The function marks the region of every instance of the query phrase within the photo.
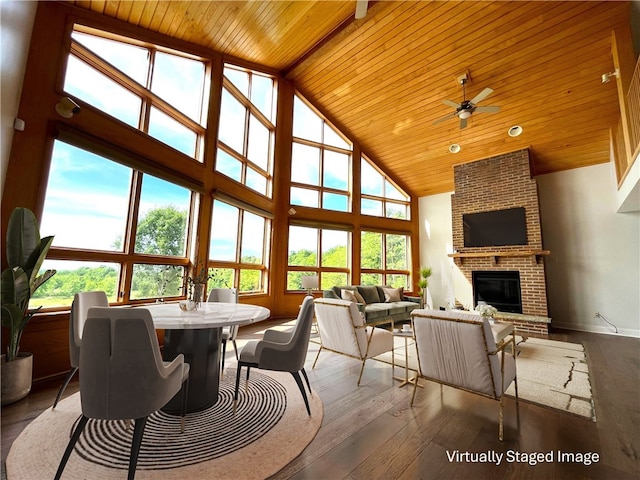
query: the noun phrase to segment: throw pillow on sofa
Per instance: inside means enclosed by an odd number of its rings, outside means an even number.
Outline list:
[[[343,300],[351,301],[356,303],[365,304],[366,304],[363,297],[356,291],[352,290],[342,289],[341,292],[341,296]]]
[[[357,286],[357,289],[365,301],[366,304],[377,303],[383,302],[385,300],[380,298],[377,287],[375,286]]]
[[[402,301],[403,297],[403,287],[397,288],[382,287],[384,294],[386,303],[397,302]]]

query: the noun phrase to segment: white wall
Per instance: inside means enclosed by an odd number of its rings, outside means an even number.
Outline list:
[[[14,1],[0,0],[0,118],[0,185],[4,186],[5,179],[11,144],[13,137],[13,122],[18,110],[31,35],[37,6],[37,1]]]
[[[569,329],[608,333],[613,333],[611,328],[594,315],[599,312],[617,326],[620,334],[640,337],[640,212],[616,213],[618,200],[611,164],[603,164],[594,166],[538,176],[543,239],[544,248],[551,250],[551,255],[545,258],[549,312],[554,326]],[[421,265],[432,265],[434,269],[430,288],[435,308],[447,305],[446,278],[451,277],[456,299],[466,306],[472,303],[471,287],[447,255],[452,249],[450,193],[421,198],[419,203]]]

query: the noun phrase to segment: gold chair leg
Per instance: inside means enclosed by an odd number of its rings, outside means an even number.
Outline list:
[[[416,375],[415,381],[413,385],[414,385],[413,391],[410,404],[411,408],[413,406],[416,393],[419,379],[420,378]]]
[[[503,398],[501,395],[499,402],[499,440],[503,442]]]
[[[363,359],[361,368],[357,384],[357,386],[360,386],[360,384],[364,369],[366,360],[366,359],[367,358]]]
[[[322,346],[320,346],[320,347],[317,354],[313,364],[312,367],[312,369],[314,369],[316,365],[318,359],[321,351],[322,351]]]

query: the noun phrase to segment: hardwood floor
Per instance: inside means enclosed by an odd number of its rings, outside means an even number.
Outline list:
[[[322,427],[313,441],[300,456],[275,475],[273,479],[519,479],[640,479],[640,339],[578,332],[553,332],[549,338],[584,344],[591,376],[597,422],[524,402],[519,404],[519,422],[515,400],[506,399],[504,443],[498,440],[498,405],[495,401],[423,380],[413,408],[408,407],[413,387],[397,388],[398,382],[392,383],[390,366],[379,362],[367,362],[360,388],[356,386],[360,366],[357,360],[323,351],[315,369],[311,368],[318,346],[312,342],[307,359],[307,369],[312,387],[323,400],[324,414]],[[2,409],[2,469],[12,442],[27,424],[53,403],[61,380],[36,386],[26,399]],[[501,462],[448,461],[455,451],[504,455]],[[599,460],[587,466],[585,461],[557,462],[558,451],[565,453],[598,454]],[[278,323],[271,321],[240,329],[240,339],[260,338],[262,330]],[[534,452],[553,452],[554,462],[541,461],[533,466],[521,456]],[[77,391],[79,384],[76,380],[68,386],[66,395]],[[228,359],[234,356],[231,348]]]

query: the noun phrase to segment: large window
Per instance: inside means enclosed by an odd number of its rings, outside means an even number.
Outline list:
[[[125,123],[146,133],[188,156],[202,161],[202,146],[206,123],[208,99],[207,65],[205,61],[188,55],[140,43],[132,39],[119,37],[76,24],[71,37],[72,41],[64,82],[65,91]]]
[[[373,165],[364,155],[361,160],[361,214],[389,218],[410,219],[410,198],[396,186],[391,182],[389,178],[378,170]]]
[[[81,291],[104,290],[112,301],[122,301],[183,296],[183,274],[188,263],[186,249],[192,192],[186,188],[130,168],[65,142],[56,140],[54,145],[41,223],[42,235],[55,235],[52,248],[42,268],[56,268],[57,274],[34,293],[34,301],[45,306],[70,306],[74,294]]]
[[[351,211],[350,180],[352,146],[330,124],[307,105],[297,94],[294,98],[293,133],[290,204],[346,212]]]
[[[209,253],[209,268],[210,279],[208,283],[208,288],[237,288],[242,293],[267,293],[267,254],[269,247],[269,218],[216,199],[213,206]]]
[[[389,285],[393,287],[399,287],[410,288],[410,240],[408,235],[386,233],[367,231],[362,231],[361,236],[361,285]]]
[[[301,277],[305,275],[319,275],[319,285],[321,289],[329,289],[335,285],[346,285],[350,275],[349,263],[350,239],[350,233],[346,231],[291,225],[289,229],[287,290],[292,291],[302,290],[302,282]]]
[[[238,68],[227,64],[224,71],[220,116],[216,170],[265,196],[271,197],[275,129],[276,93],[274,78],[260,73]]]

